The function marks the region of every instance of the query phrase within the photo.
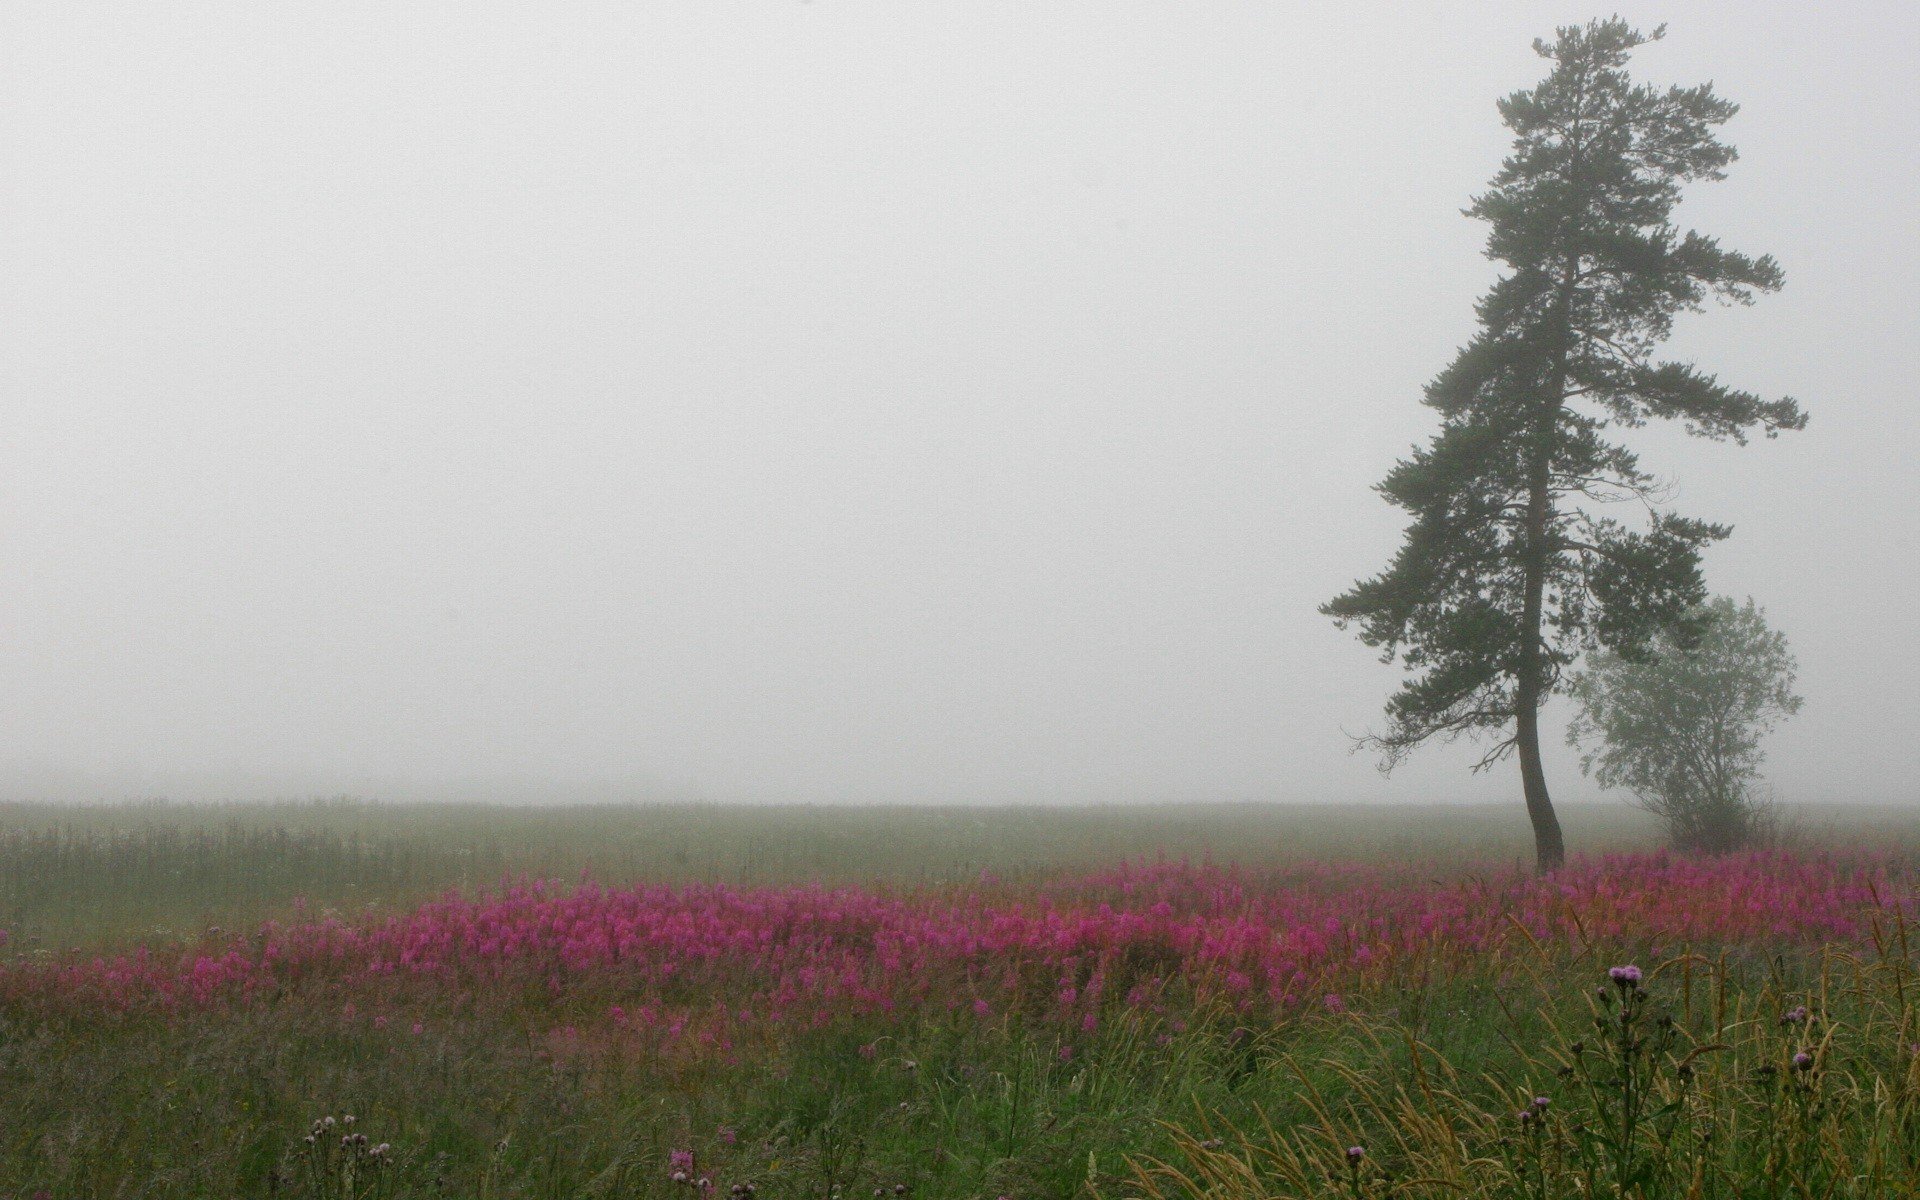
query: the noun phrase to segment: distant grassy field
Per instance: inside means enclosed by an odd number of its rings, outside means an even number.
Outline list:
[[[1080,807],[769,807],[685,805],[532,808],[449,804],[387,804],[337,799],[253,804],[130,803],[77,806],[0,803],[0,925],[28,944],[74,946],[245,926],[287,912],[294,899],[344,912],[414,903],[448,889],[491,886],[512,875],[573,879],[588,870],[601,882],[856,883],[933,884],[968,880],[987,870],[1008,879],[1153,857],[1264,865],[1308,861],[1393,861],[1479,865],[1530,862],[1531,835],[1517,804],[1463,806],[1209,805]],[[1832,805],[1789,812],[1799,843],[1920,847],[1920,815],[1893,808]],[[1659,840],[1648,817],[1625,804],[1562,806],[1569,844],[1577,854],[1651,847]]]
[[[1266,864],[1315,860],[1521,861],[1531,856],[1529,833],[1517,806],[1407,807],[1221,805],[1066,808],[846,808],[689,805],[529,808],[471,805],[378,804],[347,799],[261,804],[140,803],[81,806],[0,804],[0,924],[42,944],[73,945],[246,925],[284,912],[297,896],[318,909],[411,904],[452,887],[488,887],[511,875],[574,879],[585,869],[601,880],[778,884],[795,882],[929,884],[969,880],[986,870],[1010,878],[1148,857]],[[1643,815],[1625,805],[1571,807],[1564,816],[1573,845],[1593,852],[1652,844],[1653,832]],[[1841,820],[1857,827],[1867,814],[1849,811]]]
[[[0,808],[0,1197],[402,1196],[917,1197],[1265,1200],[1277,1197],[1896,1196],[1920,1190],[1920,968],[1904,924],[1920,905],[1920,821],[1892,809],[1798,813],[1793,853],[1693,863],[1653,854],[1654,830],[1628,807],[1568,809],[1569,843],[1592,858],[1551,881],[1530,876],[1526,823],[1513,808],[1168,807],[1075,809],[495,808],[329,803]],[[1645,987],[1609,981],[1608,966],[1643,967]]]

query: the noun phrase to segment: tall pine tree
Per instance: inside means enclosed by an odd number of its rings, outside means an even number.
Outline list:
[[[1737,110],[1706,86],[1660,89],[1632,82],[1623,68],[1632,51],[1665,32],[1640,33],[1617,18],[1564,29],[1534,47],[1554,68],[1538,86],[1499,102],[1515,146],[1488,190],[1466,212],[1490,224],[1487,254],[1507,269],[1476,307],[1481,329],[1424,393],[1443,421],[1431,444],[1397,465],[1377,490],[1412,515],[1403,545],[1383,574],[1358,583],[1320,610],[1408,669],[1410,677],[1387,704],[1388,726],[1364,741],[1383,754],[1383,770],[1429,739],[1493,735],[1477,770],[1517,753],[1541,870],[1559,866],[1565,850],[1541,765],[1537,715],[1581,650],[1597,645],[1633,658],[1661,631],[1683,631],[1688,612],[1705,599],[1699,551],[1730,529],[1659,510],[1657,488],[1631,451],[1606,436],[1656,417],[1679,419],[1690,434],[1743,443],[1748,432],[1802,428],[1806,418],[1792,399],[1769,400],[1727,387],[1691,365],[1654,359],[1678,312],[1699,310],[1708,297],[1743,304],[1780,286],[1782,273],[1770,255],[1752,259],[1669,222],[1683,183],[1719,179],[1737,154],[1714,134]],[[1593,509],[1622,499],[1642,501],[1649,519],[1630,526]]]

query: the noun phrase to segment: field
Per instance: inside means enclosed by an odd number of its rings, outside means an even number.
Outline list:
[[[1889,810],[1828,810],[1778,851],[1696,862],[1665,855],[1631,810],[1573,807],[1565,817],[1579,860],[1547,881],[1527,872],[1524,823],[1508,808],[844,809],[407,807],[339,801],[258,806],[0,807],[0,1197],[837,1197],[1647,1196],[1886,1196],[1920,1193],[1920,985],[1907,939],[1920,879],[1920,825]]]

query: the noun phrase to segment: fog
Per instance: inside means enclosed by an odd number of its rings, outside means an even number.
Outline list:
[[[1518,800],[1513,767],[1471,776],[1472,747],[1429,749],[1387,779],[1349,748],[1402,676],[1314,610],[1397,548],[1404,518],[1370,489],[1435,423],[1419,392],[1473,331],[1472,301],[1493,277],[1481,225],[1460,215],[1508,148],[1493,102],[1546,73],[1530,39],[1603,12],[1536,4],[349,4],[8,5],[0,19],[0,205],[0,798],[364,796],[847,802]],[[1805,710],[1773,740],[1768,774],[1782,800],[1911,800],[1920,771],[1916,646],[1920,221],[1920,9],[1898,4],[1628,4],[1623,15],[1670,34],[1635,57],[1638,77],[1715,85],[1744,108],[1724,134],[1742,153],[1728,182],[1695,186],[1678,219],[1787,268],[1780,295],[1683,319],[1671,351],[1744,388],[1801,399],[1811,427],[1742,449],[1651,428],[1628,434],[1686,512],[1736,526],[1706,560],[1713,591],[1758,599],[1799,657]],[[1548,768],[1558,799],[1597,796],[1559,740],[1556,707]]]

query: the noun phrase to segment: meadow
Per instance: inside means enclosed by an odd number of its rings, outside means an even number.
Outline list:
[[[1880,1196],[1920,1194],[1920,988],[1908,939],[1920,868],[1920,830],[1894,810],[1827,809],[1781,849],[1698,861],[1666,855],[1631,809],[1572,806],[1565,819],[1580,858],[1550,879],[1530,874],[1523,820],[1505,808],[1348,809],[1266,806],[1071,809],[529,808],[390,806],[343,800],[255,806],[0,807],[0,1196],[902,1197],[1217,1197]]]

